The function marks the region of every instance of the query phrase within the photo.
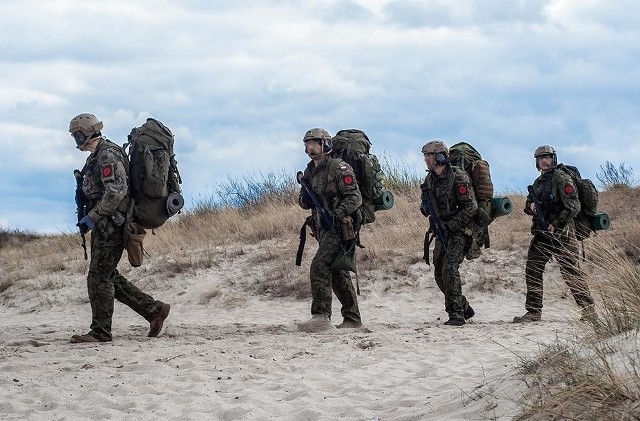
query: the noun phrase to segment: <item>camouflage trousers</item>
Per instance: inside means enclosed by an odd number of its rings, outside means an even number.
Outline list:
[[[462,293],[461,278],[459,272],[459,266],[464,259],[467,249],[472,238],[461,232],[454,233],[448,233],[446,248],[446,253],[439,239],[436,237],[433,259],[434,263],[434,274],[436,283],[445,296],[445,310],[448,314],[450,318],[464,319],[464,312],[469,306],[467,299]]]
[[[154,300],[151,296],[143,292],[130,282],[118,272],[117,267],[124,250],[124,226],[117,227],[109,218],[104,218],[97,223],[91,234],[91,257],[87,282],[88,293],[92,311],[91,335],[103,341],[111,340],[111,329],[114,306],[114,298],[128,306],[150,322],[162,306],[162,302]]]
[[[343,318],[359,322],[361,321],[356,292],[351,279],[349,271],[333,271],[329,268],[341,249],[337,240],[332,232],[320,229],[316,234],[319,243],[319,247],[311,263],[310,272],[310,280],[312,296],[311,315],[320,314],[327,315],[330,319],[332,312],[332,291],[342,305],[341,314]]]
[[[585,280],[585,273],[580,269],[578,260],[579,253],[577,241],[572,235],[561,234],[553,236],[541,233],[536,233],[531,241],[528,251],[525,274],[527,290],[525,307],[527,311],[541,312],[543,305],[543,273],[546,265],[554,255],[560,267],[561,274],[578,305],[582,308],[593,304],[594,302],[590,294],[589,288]]]

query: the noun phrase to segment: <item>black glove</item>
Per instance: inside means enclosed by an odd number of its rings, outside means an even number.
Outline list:
[[[424,217],[428,217],[429,215],[427,211],[425,206],[423,205],[420,206],[420,211]]]
[[[421,185],[420,183],[420,188],[423,193],[427,194],[428,192],[428,187],[426,183],[422,183]]]

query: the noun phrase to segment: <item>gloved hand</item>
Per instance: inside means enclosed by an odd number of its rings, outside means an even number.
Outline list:
[[[86,215],[75,225],[79,227],[81,234],[84,234],[95,228],[95,222],[87,215]]]
[[[423,193],[427,193],[428,191],[428,187],[426,183],[421,183],[420,186],[420,188]]]
[[[423,205],[420,206],[420,211],[424,217],[428,217],[429,216],[427,212],[426,207]]]

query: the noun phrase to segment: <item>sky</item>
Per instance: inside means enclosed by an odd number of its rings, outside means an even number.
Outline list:
[[[373,142],[373,153],[423,174],[422,144],[437,138],[450,145],[462,140],[472,143],[489,162],[497,192],[523,192],[537,175],[532,155],[537,145],[554,145],[560,161],[578,166],[584,177],[595,179],[605,161],[640,169],[640,3],[635,0],[239,0],[127,1],[3,0],[0,4],[0,132],[2,149],[0,171],[0,227],[43,233],[75,232],[74,169],[81,168],[88,154],[77,150],[67,128],[72,116],[90,111],[104,122],[103,135],[122,145],[131,129],[153,116],[172,128],[187,208],[212,194],[220,182],[256,173],[291,171],[292,176],[308,162],[301,142],[306,129],[323,126],[332,134],[344,128],[362,128]]]

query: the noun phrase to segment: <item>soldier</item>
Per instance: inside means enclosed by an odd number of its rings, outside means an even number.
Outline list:
[[[561,170],[557,170],[557,155],[553,147],[544,145],[537,148],[534,153],[537,169],[542,173],[533,183],[535,198],[541,208],[543,219],[548,222],[548,227],[541,227],[538,221],[540,210],[529,195],[523,212],[534,217],[531,229],[533,236],[529,246],[525,272],[527,291],[525,307],[527,311],[523,316],[516,316],[512,322],[517,323],[540,321],[543,304],[543,273],[546,265],[554,255],[560,267],[561,274],[582,311],[583,319],[595,317],[594,303],[578,262],[578,245],[576,239],[574,217],[580,212],[580,204],[576,187],[570,175]]]
[[[348,164],[339,159],[331,159],[332,139],[325,129],[315,128],[306,132],[303,141],[306,153],[311,159],[304,172],[302,178],[328,215],[324,220],[304,187],[300,190],[299,205],[304,209],[312,209],[312,215],[308,220],[313,234],[319,243],[319,247],[312,261],[310,269],[310,279],[312,295],[311,319],[300,326],[301,330],[310,331],[319,331],[334,328],[331,324],[332,305],[332,289],[342,306],[341,313],[344,321],[337,328],[356,328],[362,325],[356,293],[348,270],[331,270],[331,264],[341,251],[340,243],[352,245],[354,238],[345,238],[342,228],[343,224],[347,231],[353,231],[353,220],[351,216],[362,203],[361,196],[353,170]]]
[[[475,217],[478,207],[471,181],[465,171],[450,165],[448,147],[441,141],[436,140],[428,142],[421,148],[429,172],[421,186],[421,213],[430,219],[430,228],[426,235],[436,231],[436,223],[441,229],[439,234],[435,235],[434,264],[434,274],[437,285],[445,297],[445,309],[449,317],[444,324],[450,326],[461,326],[476,314],[462,293],[459,267],[471,245]],[[429,240],[425,244],[425,260],[429,263]]]
[[[71,343],[107,342],[112,340],[111,328],[114,305],[114,298],[130,307],[150,323],[149,337],[157,337],[170,310],[170,305],[154,299],[140,290],[117,271],[117,266],[125,246],[124,240],[125,218],[130,202],[128,190],[128,159],[124,150],[101,135],[103,123],[92,114],[82,113],[70,120],[69,130],[73,137],[79,150],[91,152],[82,171],[82,188],[85,198],[87,214],[78,223],[81,233],[91,232],[91,257],[87,279],[88,294],[92,310],[92,321],[89,333],[82,335],[72,335]]]

